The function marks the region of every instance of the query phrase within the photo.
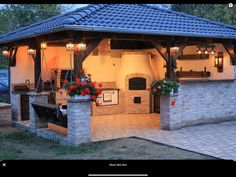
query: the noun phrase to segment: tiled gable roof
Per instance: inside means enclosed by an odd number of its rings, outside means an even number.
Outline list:
[[[236,39],[236,26],[228,25],[190,15],[184,14],[184,13],[161,9],[150,5],[132,4],[111,4],[107,5],[103,4],[98,4],[96,5],[90,5],[62,15],[56,16],[40,22],[0,36],[0,43],[5,43],[11,41],[54,32],[54,31],[73,30],[86,30],[90,31],[113,32],[143,34],[163,35],[178,36],[204,37],[221,38]]]

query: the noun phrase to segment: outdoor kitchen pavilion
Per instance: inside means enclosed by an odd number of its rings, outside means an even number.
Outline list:
[[[236,113],[234,105],[235,100],[231,93],[235,92],[235,78],[234,65],[236,62],[235,47],[236,41],[236,27],[176,12],[161,9],[147,5],[127,4],[110,4],[108,5],[91,5],[32,25],[0,36],[0,44],[2,48],[7,47],[10,52],[10,67],[17,63],[17,54],[22,46],[27,46],[34,50],[34,86],[40,94],[42,91],[42,83],[39,78],[42,71],[42,61],[41,44],[46,43],[48,48],[54,48],[59,51],[62,47],[65,49],[67,44],[71,43],[76,44],[82,42],[86,44],[86,49],[73,52],[73,71],[76,76],[83,67],[87,58],[93,53],[95,56],[100,45],[109,42],[111,49],[122,49],[122,61],[126,61],[131,60],[125,55],[131,55],[131,57],[140,57],[140,61],[143,60],[142,52],[146,52],[146,57],[155,58],[155,55],[150,54],[150,50],[157,52],[156,56],[165,62],[165,72],[162,77],[172,80],[176,79],[181,80],[185,80],[185,84],[181,86],[178,95],[173,95],[168,98],[164,98],[160,100],[161,124],[161,128],[170,130],[201,123],[205,123],[233,119],[236,117]],[[145,94],[149,92],[146,89],[156,77],[149,77],[140,68],[140,72],[135,72],[124,75],[125,80],[121,88],[130,88],[126,83],[133,78],[140,78],[130,82],[146,82]],[[199,54],[196,49],[207,49],[212,47],[215,55],[219,58],[223,51],[224,65],[214,68],[214,58],[207,53]],[[203,66],[200,72],[189,71],[195,64],[199,65],[207,61],[212,64],[211,77]],[[188,72],[182,72],[181,66],[188,66]],[[150,103],[147,112],[154,112]],[[213,104],[215,98],[221,104]],[[170,104],[173,100],[176,102],[175,106]],[[144,98],[151,97],[148,93]],[[182,61],[185,57],[189,61]],[[190,51],[187,55],[184,51]],[[140,102],[139,97],[135,101]],[[196,63],[193,59],[199,60]],[[149,103],[153,99],[148,99]],[[219,109],[219,113],[214,111]],[[117,79],[118,84],[122,85]],[[16,74],[10,77],[16,77]],[[133,94],[132,97],[138,97]]]

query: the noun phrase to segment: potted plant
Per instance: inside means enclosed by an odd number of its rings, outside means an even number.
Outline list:
[[[89,99],[94,102],[96,102],[98,95],[100,95],[102,93],[101,86],[102,88],[102,84],[94,82],[91,79],[91,74],[86,74],[81,68],[79,76],[70,81],[66,80],[64,80],[64,88],[69,96],[76,99]]]
[[[171,80],[164,79],[162,80],[154,80],[151,84],[151,92],[153,95],[162,96],[160,95],[165,96],[167,96],[171,94],[172,93],[177,93],[177,89],[179,88],[180,84],[179,82]]]

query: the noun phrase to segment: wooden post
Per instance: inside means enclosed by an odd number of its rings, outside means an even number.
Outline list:
[[[170,80],[174,80],[174,69],[175,69],[173,65],[174,58],[173,57],[172,55],[171,57],[170,49],[170,45],[169,43],[166,47],[167,51],[167,57],[166,70],[167,68],[166,74],[166,78]]]
[[[84,60],[88,57],[88,56],[99,44],[102,39],[95,39],[91,41],[88,45],[87,49],[84,51],[82,51],[74,52],[74,73],[75,77],[78,77],[80,69],[84,68],[83,67],[82,65]]]
[[[41,70],[41,47],[39,42],[37,42],[36,46],[35,44],[36,49],[35,47],[36,51],[36,55],[34,61],[34,73],[35,89],[37,90],[34,90],[38,93],[42,92],[42,85]]]
[[[79,73],[80,69],[84,68],[83,67],[82,62],[83,64],[82,58],[83,58],[80,52],[74,52],[74,76],[77,77],[79,76]]]

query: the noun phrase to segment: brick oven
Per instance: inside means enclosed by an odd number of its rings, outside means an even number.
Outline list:
[[[120,66],[117,74],[117,78],[115,82],[111,85],[110,83],[108,87],[106,87],[106,82],[103,83],[105,87],[104,89],[118,89],[118,104],[102,105],[97,108],[94,104],[92,107],[92,115],[118,114],[124,113],[131,114],[135,114],[150,113],[151,107],[151,102],[150,104],[151,97],[150,93],[147,89],[150,85],[154,77],[150,64],[148,53],[142,52],[136,51],[138,52],[123,52],[120,60]]]
[[[117,87],[121,89],[121,95],[123,95],[124,112],[129,114],[130,113],[150,113],[150,97],[151,99],[150,93],[147,89],[150,85],[152,78],[153,80],[154,75],[152,71],[148,57],[148,53],[144,52],[124,52],[122,54],[120,68],[118,73],[117,82]]]

